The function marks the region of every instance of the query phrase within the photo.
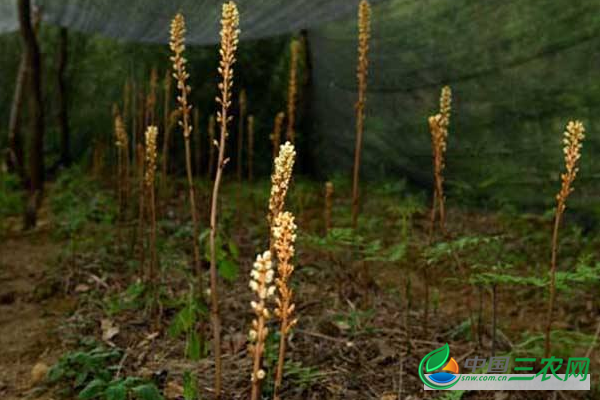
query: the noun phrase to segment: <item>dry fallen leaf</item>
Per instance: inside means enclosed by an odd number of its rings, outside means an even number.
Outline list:
[[[164,391],[164,395],[166,399],[178,399],[182,397],[184,393],[184,389],[181,385],[176,382],[172,381],[171,381],[167,383]]]
[[[78,284],[75,288],[75,292],[80,293],[84,293],[89,291],[90,289],[90,287],[88,285],[84,284]]]
[[[118,334],[120,330],[119,329],[116,325],[114,325],[112,321],[108,319],[102,319],[101,322],[102,335],[102,339],[106,342],[110,341],[113,338]]]
[[[31,371],[31,386],[33,386],[41,382],[45,377],[47,373],[49,368],[46,364],[42,362],[37,362],[33,367]]]

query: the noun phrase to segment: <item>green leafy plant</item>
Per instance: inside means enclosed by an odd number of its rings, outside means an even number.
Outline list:
[[[215,239],[215,253],[217,266],[217,270],[220,276],[231,283],[236,280],[239,274],[239,267],[238,263],[239,255],[239,248],[233,239],[229,239],[225,241],[222,239],[221,235],[217,235]],[[200,236],[199,241],[206,241],[204,258],[206,261],[210,261],[210,249],[209,242],[206,240],[211,230],[205,230]]]
[[[163,400],[162,395],[154,384],[137,377],[119,377],[117,371],[121,370],[118,363],[122,356],[122,351],[114,348],[108,349],[91,340],[83,341],[84,349],[68,353],[62,356],[56,364],[48,371],[47,382],[57,387],[58,393],[64,396],[76,395],[79,400],[101,399],[106,400],[125,400],[129,399],[146,400]]]
[[[206,356],[208,350],[206,343],[196,329],[197,323],[207,318],[208,314],[208,310],[205,304],[201,303],[199,299],[194,294],[193,288],[189,289],[188,296],[179,312],[175,316],[171,324],[168,329],[169,335],[175,338],[184,335],[186,339],[185,356],[192,360],[197,360]]]
[[[198,389],[195,375],[188,371],[184,373],[183,385],[184,389],[183,395],[185,400],[196,400],[198,397]]]
[[[56,232],[63,237],[78,234],[86,224],[91,222],[109,225],[116,221],[118,214],[118,207],[114,199],[99,187],[98,182],[83,172],[79,168],[75,167],[61,174],[53,188],[53,194],[50,198],[50,204],[57,228]]]
[[[23,196],[18,177],[15,175],[7,173],[0,173],[0,217],[6,217],[12,215],[16,215],[22,213],[23,199],[22,201]]]

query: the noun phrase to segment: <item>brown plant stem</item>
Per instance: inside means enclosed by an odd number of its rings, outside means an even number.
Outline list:
[[[231,92],[233,84],[233,65],[235,61],[235,53],[237,48],[239,32],[239,16],[236,5],[232,0],[223,4],[222,8],[221,31],[221,43],[220,50],[221,58],[218,69],[223,81],[219,84],[220,96],[216,98],[221,110],[217,112],[217,119],[220,124],[220,135],[218,147],[217,169],[211,198],[210,231],[209,239],[210,245],[210,274],[211,296],[211,318],[213,330],[213,342],[215,362],[215,398],[220,399],[222,387],[221,334],[218,297],[218,285],[216,249],[218,199],[219,191],[224,167],[228,161],[225,157],[226,140],[228,135],[227,126],[231,118],[228,113],[231,102]]]
[[[247,155],[248,159],[247,161],[248,175],[248,179],[251,183],[253,180],[253,170],[254,148],[254,115],[249,115],[247,120],[248,142],[248,149]]]
[[[367,0],[361,0],[358,13],[358,62],[357,69],[358,91],[358,99],[355,106],[356,112],[356,135],[353,170],[352,201],[352,226],[355,230],[358,224],[359,204],[359,177],[364,126],[366,97],[368,66],[368,60],[367,55],[369,47],[370,29],[370,6]]]
[[[242,89],[239,96],[239,115],[238,124],[237,147],[237,178],[240,183],[242,181],[243,171],[243,150],[244,124],[246,121],[247,101],[246,92]]]
[[[214,175],[215,157],[215,119],[213,115],[209,116],[208,126],[209,146],[208,169],[207,167],[208,179],[212,179]]]
[[[324,215],[325,235],[327,236],[332,227],[332,217],[333,199],[334,187],[332,182],[329,181],[325,183],[325,210]]]
[[[199,110],[196,108],[193,113],[193,120],[194,124],[197,128],[196,140],[194,140],[195,144],[194,148],[195,162],[196,176],[200,176],[201,172],[201,132],[199,128],[200,124],[199,125],[200,117]]]
[[[295,115],[297,91],[297,67],[299,55],[299,48],[300,44],[298,40],[294,39],[290,45],[290,55],[289,78],[288,83],[287,106],[287,118],[286,140],[293,144],[295,143]]]
[[[279,112],[276,116],[274,120],[274,126],[272,134],[270,136],[272,144],[272,155],[273,161],[278,155],[279,149],[281,142],[281,133],[283,122],[285,115],[283,112]]]
[[[164,93],[163,116],[163,140],[161,166],[161,191],[163,195],[166,190],[168,169],[169,156],[172,125],[171,122],[172,118],[170,109],[172,92],[172,73],[169,68],[166,72],[164,80]]]
[[[145,246],[144,242],[145,220],[146,207],[145,202],[144,166],[145,151],[143,145],[138,141],[136,154],[137,156],[138,190],[139,203],[138,210],[138,236],[141,248],[140,249],[139,256],[140,272],[143,277],[145,268]]]
[[[170,47],[173,53],[171,60],[173,63],[173,75],[177,82],[177,87],[179,90],[178,102],[181,115],[180,125],[182,126],[185,146],[185,153],[186,173],[189,197],[189,205],[193,228],[192,235],[194,269],[196,274],[198,287],[200,296],[203,296],[204,288],[202,273],[199,243],[199,238],[200,232],[193,178],[191,139],[192,127],[190,121],[190,113],[192,106],[188,103],[188,99],[191,89],[186,82],[189,77],[186,67],[186,60],[183,55],[185,48],[185,21],[182,14],[177,14],[173,20],[171,26],[171,36]]]

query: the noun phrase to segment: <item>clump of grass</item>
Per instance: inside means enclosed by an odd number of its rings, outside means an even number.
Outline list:
[[[358,91],[358,99],[355,105],[356,113],[356,136],[353,173],[352,206],[352,226],[356,229],[358,220],[359,208],[359,177],[362,142],[364,127],[366,99],[367,80],[368,70],[368,55],[370,32],[371,10],[368,0],[362,0],[359,4],[358,17],[358,60],[357,69]]]
[[[297,91],[297,69],[300,45],[299,40],[293,39],[290,45],[290,58],[289,75],[287,99],[287,118],[286,140],[292,143],[295,143],[295,115]]]
[[[448,85],[442,88],[440,99],[440,113],[433,116],[429,117],[429,124],[432,141],[434,180],[434,187],[433,202],[430,217],[430,238],[433,236],[435,227],[436,211],[439,212],[439,228],[443,233],[445,230],[445,199],[443,185],[444,180],[443,171],[445,167],[445,156],[450,118],[451,106],[451,90]]]
[[[247,154],[248,160],[247,159],[248,177],[249,181],[253,181],[253,169],[254,147],[254,116],[249,114],[247,121],[248,146],[247,150],[248,150]]]
[[[331,230],[332,226],[332,211],[333,203],[334,185],[330,180],[325,183],[325,207],[324,216],[325,234],[327,235],[330,230]]]
[[[296,226],[294,220],[294,216],[289,212],[284,212],[279,214],[275,219],[275,225],[273,229],[273,236],[275,240],[274,246],[277,254],[277,265],[278,277],[276,280],[276,284],[279,294],[276,298],[277,307],[275,309],[275,314],[280,322],[280,334],[279,353],[274,388],[274,398],[279,400],[279,390],[282,383],[286,349],[287,337],[290,331],[297,324],[297,318],[293,317],[295,305],[292,301],[293,297],[293,291],[289,285],[289,281],[294,270],[294,266],[291,262],[295,252],[294,245],[296,238]]]
[[[280,145],[281,141],[281,134],[283,123],[285,116],[284,112],[279,112],[276,116],[274,120],[274,126],[273,131],[270,137],[272,144],[272,158],[275,159],[278,155]]]
[[[188,99],[191,89],[187,82],[189,75],[186,69],[187,60],[184,58],[186,29],[184,16],[180,12],[172,19],[170,34],[170,48],[173,53],[170,59],[173,63],[173,76],[177,83],[177,88],[179,91],[178,100],[181,117],[179,123],[183,131],[185,146],[186,169],[189,194],[189,203],[193,226],[193,235],[192,239],[193,247],[194,265],[197,276],[198,282],[199,293],[203,293],[203,285],[200,255],[199,242],[198,238],[200,233],[199,226],[199,219],[197,214],[195,190],[193,180],[191,145],[190,141],[191,137],[192,127],[190,121],[190,113],[192,106],[188,103]]]
[[[268,219],[270,226],[270,249],[272,253],[274,249],[274,235],[273,237],[275,219],[283,210],[285,203],[285,198],[288,190],[296,155],[294,147],[289,141],[280,146],[279,154],[274,162],[274,171],[271,177],[271,191],[269,201],[269,210]]]
[[[570,121],[567,125],[563,141],[564,146],[563,150],[565,163],[565,172],[561,174],[561,188],[559,192],[556,196],[557,205],[555,213],[554,225],[552,239],[552,247],[550,273],[549,298],[546,330],[545,331],[545,357],[549,357],[551,348],[551,331],[553,320],[556,295],[556,278],[559,228],[561,223],[562,217],[566,209],[566,203],[568,196],[575,190],[572,186],[577,174],[579,170],[577,163],[581,155],[582,142],[585,137],[584,133],[585,131],[583,124],[579,121]]]
[[[237,149],[237,178],[241,183],[243,172],[243,146],[244,128],[244,124],[246,121],[247,104],[247,100],[246,91],[242,89],[239,95],[238,101],[239,107],[238,126]]]
[[[229,114],[233,83],[233,65],[236,61],[235,54],[237,49],[239,37],[239,14],[236,5],[232,0],[223,4],[222,8],[220,53],[221,57],[218,70],[222,80],[218,86],[220,94],[216,99],[221,108],[217,112],[217,121],[220,125],[220,135],[219,142],[214,144],[218,147],[217,169],[215,177],[211,201],[210,226],[210,234],[209,238],[210,248],[210,278],[211,300],[211,319],[213,330],[213,341],[215,361],[215,397],[220,399],[222,379],[221,364],[220,324],[219,313],[217,279],[217,260],[216,247],[217,225],[218,199],[219,191],[224,168],[228,161],[225,157],[226,140],[228,136],[228,123],[232,118]]]
[[[252,301],[251,306],[255,314],[249,334],[250,345],[248,349],[253,358],[253,369],[251,377],[252,386],[251,399],[256,400],[260,399],[260,389],[262,380],[265,378],[266,374],[262,367],[262,356],[264,352],[266,340],[269,332],[266,324],[271,315],[266,303],[267,300],[274,295],[276,288],[272,283],[274,272],[272,268],[271,254],[270,251],[266,251],[262,254],[257,255],[251,274],[250,287],[257,295],[257,301]]]

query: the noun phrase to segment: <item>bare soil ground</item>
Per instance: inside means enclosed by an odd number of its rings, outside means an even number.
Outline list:
[[[73,306],[73,301],[56,293],[58,288],[46,286],[46,279],[49,263],[54,260],[61,246],[49,237],[49,226],[42,221],[37,229],[26,234],[14,232],[0,242],[0,396],[3,400],[24,399],[45,367],[52,364],[62,352],[56,329],[65,315]]]

